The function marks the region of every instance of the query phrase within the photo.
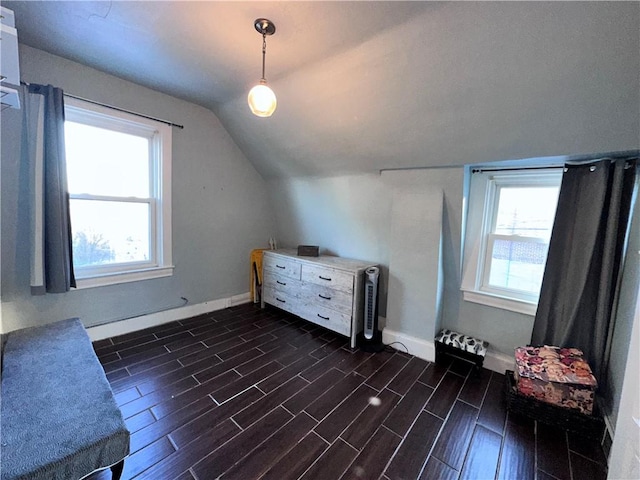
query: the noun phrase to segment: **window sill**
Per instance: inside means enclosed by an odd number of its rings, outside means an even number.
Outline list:
[[[535,316],[537,308],[537,304],[524,301],[507,298],[483,292],[466,290],[463,290],[463,297],[465,301],[480,304],[527,315]]]
[[[108,274],[97,276],[81,278],[76,278],[77,290],[106,286],[151,279],[166,277],[173,275],[174,266],[168,266],[166,267],[159,267],[148,269],[123,272],[122,273]]]

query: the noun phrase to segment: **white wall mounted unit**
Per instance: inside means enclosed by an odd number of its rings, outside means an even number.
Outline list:
[[[0,85],[0,100],[2,107],[2,111],[6,108],[13,108],[20,109],[20,102],[18,92],[16,89]]]
[[[1,100],[2,109],[9,108],[20,108],[19,98],[17,90],[7,85],[7,84],[16,86],[20,84],[19,62],[18,51],[18,40],[13,11],[4,7],[0,7],[0,66]]]

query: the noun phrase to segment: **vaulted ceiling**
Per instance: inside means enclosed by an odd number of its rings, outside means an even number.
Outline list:
[[[381,169],[452,165],[529,157],[638,148],[640,45],[640,3],[634,2],[255,2],[4,1],[15,13],[20,42],[209,108],[218,116],[247,157],[265,177],[319,175],[377,171]],[[262,40],[252,25],[256,17],[270,18],[277,26],[276,34],[267,40],[266,78],[278,97],[278,108],[271,118],[255,118],[246,106],[246,93],[260,77]]]

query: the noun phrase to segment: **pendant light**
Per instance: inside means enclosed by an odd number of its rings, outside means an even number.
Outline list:
[[[276,29],[274,24],[270,20],[263,18],[255,19],[254,25],[255,29],[263,36],[262,57],[262,77],[259,83],[252,88],[248,95],[248,104],[253,114],[260,117],[270,117],[276,109],[277,102],[275,94],[267,85],[265,77],[266,36],[274,34]]]

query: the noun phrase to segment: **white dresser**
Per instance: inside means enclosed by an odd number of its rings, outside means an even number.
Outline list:
[[[323,255],[316,257],[297,256],[296,250],[264,250],[263,257],[262,307],[266,303],[277,307],[350,338],[350,348],[355,348],[357,334],[363,329],[363,303],[364,271],[375,264],[333,256]]]

